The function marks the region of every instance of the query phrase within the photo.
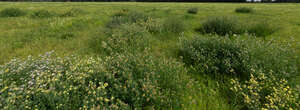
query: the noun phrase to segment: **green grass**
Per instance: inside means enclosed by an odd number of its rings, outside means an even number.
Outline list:
[[[206,19],[215,16],[231,16],[237,18],[241,24],[249,25],[268,20],[271,26],[275,26],[279,28],[276,32],[266,36],[264,40],[274,40],[274,42],[291,42],[293,48],[297,51],[295,56],[299,56],[300,52],[300,25],[299,21],[300,15],[300,4],[246,4],[248,3],[241,4],[237,3],[233,4],[227,3],[130,3],[124,2],[102,3],[93,2],[83,3],[60,3],[56,2],[22,3],[0,2],[0,10],[13,7],[21,9],[27,13],[27,15],[13,18],[5,17],[0,17],[0,64],[4,64],[14,57],[24,58],[30,55],[36,56],[54,50],[58,56],[63,56],[75,54],[86,56],[97,56],[106,55],[94,46],[102,46],[99,44],[91,45],[91,42],[104,39],[107,35],[107,24],[111,19],[114,14],[124,10],[138,10],[157,20],[159,25],[169,18],[179,18],[185,25],[184,32],[168,32],[152,33],[150,42],[151,52],[154,56],[170,58],[176,58],[176,50],[181,36],[190,37],[201,34],[195,31]],[[193,96],[186,94],[184,106],[188,109],[192,109],[215,110],[234,109],[234,105],[228,101],[223,92],[217,81],[206,76],[191,74],[198,83],[194,85],[197,90],[193,91],[195,95]],[[34,18],[30,16],[37,10],[45,10],[60,15],[64,15],[67,11],[74,9],[81,10],[84,12],[68,16],[55,16],[40,18]],[[253,9],[256,13],[246,14],[235,13],[235,9],[240,7],[248,7]],[[190,14],[186,11],[192,7],[198,9],[197,14]],[[296,83],[300,81],[300,76],[292,80]]]
[[[30,55],[37,55],[48,51],[53,50],[61,54],[79,53],[82,54],[94,54],[87,49],[82,48],[89,48],[86,41],[95,36],[101,36],[101,29],[110,18],[110,16],[124,8],[132,10],[148,11],[150,10],[149,14],[156,17],[163,18],[170,16],[192,16],[183,20],[188,24],[188,30],[195,34],[192,29],[198,27],[208,16],[223,15],[236,16],[241,22],[252,23],[259,21],[267,20],[276,26],[280,26],[280,30],[266,37],[268,39],[274,39],[279,42],[286,40],[291,41],[293,36],[294,47],[299,51],[300,47],[298,42],[300,42],[300,29],[298,21],[300,8],[298,8],[300,4],[223,4],[191,3],[183,3],[179,4],[175,3],[161,3],[159,4],[151,3],[75,3],[16,3],[2,2],[1,4],[0,11],[6,8],[15,7],[20,8],[31,14],[36,10],[48,10],[57,13],[63,13],[67,10],[75,8],[81,9],[88,13],[79,15],[75,17],[55,17],[47,19],[33,19],[27,16],[12,18],[0,18],[0,52],[0,63],[3,63],[14,57],[22,57]],[[87,23],[80,27],[82,29],[74,29],[70,31],[75,31],[73,38],[69,40],[65,40],[47,37],[43,34],[39,35],[30,35],[40,29],[46,31],[41,28],[47,28],[50,24],[53,28],[57,28],[75,20],[80,20],[82,19],[87,20]],[[239,7],[249,7],[255,9],[257,13],[251,14],[238,14],[233,11]],[[189,15],[185,12],[191,7],[199,8],[197,15]],[[30,38],[38,38],[34,40]]]

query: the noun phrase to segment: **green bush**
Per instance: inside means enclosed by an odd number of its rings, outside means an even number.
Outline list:
[[[37,58],[28,57],[26,60],[14,59],[4,65],[0,65],[0,78],[1,82],[0,88],[1,92],[0,97],[1,104],[0,109],[123,109],[121,110],[153,108],[159,109],[179,106],[178,104],[180,100],[180,91],[186,87],[186,81],[188,81],[183,65],[172,60],[158,59],[153,57],[146,52],[136,54],[115,54],[111,56],[103,58],[84,58],[75,56],[60,58],[52,55],[48,53]]]
[[[137,52],[142,51],[149,47],[150,38],[150,34],[146,29],[146,28],[135,23],[132,24],[123,24],[113,29],[108,30],[106,34],[107,38],[104,39],[101,43],[101,47],[99,47],[103,49],[103,52],[110,54],[110,53],[114,53],[133,52]]]
[[[26,12],[18,8],[6,8],[0,11],[0,17],[17,17],[26,15]]]
[[[84,13],[85,12],[81,9],[77,8],[73,8],[69,10],[60,15],[62,17],[74,17],[80,14]]]
[[[268,110],[272,109],[277,110],[287,110],[296,109],[300,108],[300,101],[299,92],[296,90],[290,87],[286,79],[284,79],[278,78],[273,75],[272,71],[267,74],[266,74],[261,71],[257,71],[253,70],[250,79],[246,81],[240,81],[237,79],[232,79],[231,82],[232,85],[231,90],[236,97],[235,96],[237,102],[235,103],[238,103],[240,108],[245,108],[245,107],[251,110],[257,110],[259,109],[264,110]]]
[[[215,17],[207,18],[209,19],[204,22],[203,21],[202,26],[198,31],[205,33],[215,34],[223,36],[226,35],[238,34],[241,33],[241,29],[238,28],[240,28],[238,24],[236,19],[232,17],[228,17],[222,16],[224,17]]]
[[[148,20],[149,18],[148,16],[143,13],[134,11],[130,11],[129,13],[128,11],[128,15],[126,11],[125,14],[117,14],[112,17],[112,19],[107,25],[108,28],[114,28],[120,26],[122,24],[128,24],[135,23],[144,22]]]
[[[260,22],[258,23],[257,23],[253,25],[252,25],[247,29],[248,33],[254,35],[258,37],[265,37],[269,35],[270,35],[276,31],[276,29],[268,23],[266,22]]]
[[[36,18],[49,18],[55,16],[56,14],[51,12],[47,10],[40,10],[33,12],[31,15],[31,17]]]
[[[198,8],[194,7],[195,8],[189,8],[187,11],[188,13],[193,14],[197,14],[198,12]]]
[[[249,54],[247,53],[247,49],[245,44],[241,43],[239,43],[228,38],[223,38],[213,37],[205,38],[197,38],[190,40],[183,40],[182,42],[182,46],[179,51],[179,56],[182,56],[183,60],[186,64],[191,65],[195,68],[200,72],[210,74],[218,74],[236,75],[244,77],[245,76],[246,77],[248,73],[248,67],[247,63],[249,62]]]
[[[183,40],[182,45],[179,51],[179,55],[182,56],[183,60],[186,64],[191,65],[195,68],[200,72],[205,73],[211,73],[226,74],[242,76],[242,78],[247,78],[249,75],[251,69],[259,70],[263,70],[263,72],[273,71],[277,77],[288,79],[293,77],[299,73],[299,66],[298,68],[299,60],[299,56],[291,48],[290,44],[285,44],[275,43],[271,41],[265,42],[266,41],[261,41],[251,36],[238,36],[242,38],[233,39],[215,36],[207,37],[195,38],[191,40]]]
[[[253,9],[248,7],[238,7],[240,8],[236,8],[235,11],[237,13],[252,13],[253,11]]]
[[[162,23],[162,27],[165,32],[180,33],[184,31],[185,31],[186,27],[186,26],[183,21],[183,20],[177,17],[171,17],[169,18],[164,20],[163,25]]]

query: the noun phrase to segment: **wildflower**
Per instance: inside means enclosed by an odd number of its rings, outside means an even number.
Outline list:
[[[105,102],[109,102],[109,99],[105,98],[104,99]]]
[[[104,83],[104,87],[107,87],[108,85],[108,83]]]
[[[9,72],[9,69],[7,69],[6,68],[5,73]]]

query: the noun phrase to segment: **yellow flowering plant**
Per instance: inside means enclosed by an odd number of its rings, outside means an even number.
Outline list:
[[[275,77],[271,71],[267,74],[266,74],[261,71],[255,71],[253,68],[250,77],[250,79],[244,82],[240,81],[236,79],[231,79],[231,84],[233,85],[230,89],[235,93],[236,97],[238,100],[242,100],[241,102],[248,108],[254,110],[259,110],[257,109],[266,110],[291,110],[296,109],[296,110],[300,107],[299,92],[289,86],[287,80],[280,78]]]
[[[14,59],[4,65],[0,65],[0,109],[58,109],[70,110],[77,109],[119,109],[123,110],[136,109],[142,109],[145,107],[153,107],[159,109],[161,108],[179,105],[180,101],[179,99],[180,91],[185,88],[188,80],[185,76],[186,72],[182,64],[171,60],[161,59],[156,59],[146,52],[139,54],[125,53],[127,54],[115,54],[111,56],[90,58],[81,58],[77,56],[73,56],[61,58],[55,56],[52,51],[37,58],[29,57],[24,60],[18,59]]]

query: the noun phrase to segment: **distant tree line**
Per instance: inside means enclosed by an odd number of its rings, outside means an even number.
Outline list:
[[[282,3],[287,2],[296,3],[300,3],[300,0],[0,0],[1,1],[32,1],[41,2],[45,1],[52,2],[119,2],[123,1],[126,2],[259,2],[257,1],[262,2],[271,2]]]

